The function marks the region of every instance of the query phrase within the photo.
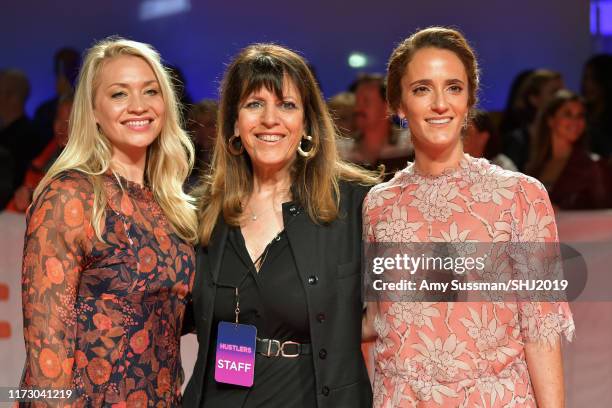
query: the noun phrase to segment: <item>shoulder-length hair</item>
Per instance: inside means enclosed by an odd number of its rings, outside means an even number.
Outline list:
[[[305,150],[310,149],[311,155],[307,158],[298,155],[292,169],[292,198],[303,206],[312,220],[318,223],[330,223],[338,217],[339,207],[339,183],[342,179],[368,185],[375,184],[379,179],[376,175],[341,160],[336,149],[337,132],[312,72],[303,58],[289,49],[273,44],[254,44],[243,49],[228,66],[221,84],[217,134],[210,171],[204,175],[198,189],[199,203],[199,237],[201,245],[207,245],[220,214],[229,225],[238,226],[242,215],[242,205],[252,192],[253,172],[248,154],[233,155],[228,148],[238,116],[238,109],[241,102],[253,92],[265,87],[279,98],[283,97],[283,81],[290,80],[299,91],[304,109],[305,132],[313,138]]]
[[[536,120],[536,133],[531,148],[530,159],[526,167],[526,173],[535,177],[539,177],[542,170],[552,156],[552,134],[549,121],[566,103],[575,102],[583,103],[582,97],[566,89],[562,89],[557,92],[547,101],[538,114]],[[574,144],[574,146],[578,146],[585,141],[584,132]]]
[[[97,43],[87,51],[79,76],[69,123],[69,137],[66,147],[38,186],[34,194],[34,200],[49,182],[62,172],[68,170],[77,170],[88,175],[93,186],[94,199],[92,213],[92,225],[97,236],[101,240],[107,201],[102,182],[102,175],[111,169],[112,144],[98,129],[94,114],[94,99],[98,84],[97,76],[106,61],[118,56],[129,55],[141,58],[151,67],[159,84],[165,105],[165,120],[160,134],[148,148],[144,178],[179,237],[193,243],[197,240],[195,206],[192,198],[183,192],[183,183],[193,166],[194,158],[194,149],[190,139],[181,127],[177,101],[170,78],[162,64],[159,53],[147,44],[115,37],[111,37]]]

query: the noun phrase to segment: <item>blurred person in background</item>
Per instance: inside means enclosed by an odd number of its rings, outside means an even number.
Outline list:
[[[331,97],[328,102],[328,106],[332,115],[335,124],[341,135],[348,138],[353,138],[357,130],[355,116],[355,95],[350,92],[341,92]]]
[[[53,139],[54,129],[54,122],[59,100],[62,95],[72,94],[78,74],[81,61],[80,52],[73,48],[68,47],[64,47],[56,51],[53,58],[53,70],[55,81],[55,96],[40,104],[36,109],[33,120],[37,129],[36,149],[41,150]]]
[[[357,131],[355,138],[356,142],[353,151],[347,156],[348,160],[374,170],[381,164],[385,166],[385,173],[391,177],[395,171],[404,168],[411,153],[412,148],[407,130],[395,126],[389,113],[385,97],[386,93],[386,80],[384,76],[379,74],[361,74],[351,86],[350,90],[355,93],[355,123]]]
[[[499,166],[506,170],[517,171],[517,168],[511,160],[501,152],[501,138],[498,133],[489,114],[483,110],[474,109],[463,140],[463,146],[464,152],[476,158],[482,157],[487,159],[491,163]]]
[[[583,71],[582,84],[582,93],[586,107],[587,133],[590,140],[590,146],[592,151],[600,155],[605,160],[609,160],[612,155],[612,55],[608,54],[600,54],[589,59],[586,63]]]
[[[7,202],[11,199],[13,192],[12,177],[14,169],[14,161],[12,156],[10,152],[5,148],[0,146],[0,206]],[[2,207],[0,207],[0,212],[2,212]]]
[[[554,93],[563,87],[563,80],[560,73],[545,69],[537,69],[527,76],[518,91],[516,109],[513,116],[516,123],[516,127],[507,131],[502,136],[502,140],[503,144],[502,149],[504,154],[509,157],[520,171],[523,171],[528,160],[529,156],[529,152],[535,131],[535,124],[536,114],[546,101],[551,98]]]
[[[193,105],[192,105],[189,111],[187,119],[187,129],[194,143],[195,151],[195,160],[194,167],[187,181],[186,187],[189,189],[193,188],[197,183],[201,175],[210,165],[212,158],[212,154],[216,136],[218,105],[217,101],[210,99],[205,99]]]
[[[528,69],[520,72],[516,75],[511,83],[505,107],[499,126],[499,132],[501,136],[515,129],[520,127],[521,121],[521,109],[522,103],[519,98],[519,91],[525,81],[534,71],[534,69]]]
[[[352,155],[352,160],[361,164],[374,165],[378,162],[382,150],[392,144],[392,124],[389,117],[385,96],[386,90],[386,84],[384,76],[377,74],[361,74],[350,88],[355,96],[354,116],[358,143]]]
[[[349,155],[354,148],[355,144],[356,129],[355,118],[355,95],[350,92],[341,92],[331,97],[328,102],[329,109],[339,134],[337,144],[338,152],[341,158],[347,160]]]
[[[16,190],[11,200],[6,206],[6,210],[17,212],[25,212],[27,208],[31,203],[32,195],[38,184],[61,153],[68,140],[68,124],[73,103],[73,94],[67,94],[59,98],[54,125],[54,137],[47,145],[39,155],[31,161],[25,174],[22,185]]]
[[[610,193],[606,191],[606,176],[602,170],[602,166],[592,156],[585,142],[585,105],[579,96],[567,90],[559,90],[543,107],[536,122],[535,142],[527,168],[527,173],[539,179],[547,188],[552,204],[563,210],[605,208],[609,203],[608,197]]]
[[[12,165],[0,175],[1,183],[4,187],[4,198],[0,203],[0,210],[4,209],[11,197],[22,183],[29,163],[39,151],[36,147],[36,131],[25,111],[25,105],[30,93],[30,82],[24,73],[15,69],[0,70],[0,146],[4,151],[3,155],[12,157]]]

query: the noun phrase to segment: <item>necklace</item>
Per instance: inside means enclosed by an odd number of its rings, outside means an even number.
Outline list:
[[[250,213],[250,220],[254,222],[255,221],[261,216],[264,214],[266,214],[269,210],[274,208],[275,207],[271,206],[259,213],[259,215],[254,212],[251,207],[248,207],[248,209]]]
[[[247,216],[251,222],[257,221],[260,217],[267,213],[271,210],[274,210],[277,205],[281,205],[282,201],[285,197],[281,196],[279,197],[275,197],[272,201],[272,205],[262,211],[258,213],[254,212],[251,205],[248,205],[244,208],[251,214]],[[283,193],[286,191],[282,191]],[[290,190],[285,190],[288,191]]]

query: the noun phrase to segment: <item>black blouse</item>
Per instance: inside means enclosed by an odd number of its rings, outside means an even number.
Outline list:
[[[254,283],[261,306],[244,305],[245,288],[241,298],[242,322],[248,322],[249,310],[258,310],[262,316],[262,323],[256,323],[261,335],[267,335],[280,320],[267,302],[275,303],[274,307],[296,307],[284,285],[274,285],[283,276],[294,276],[301,286],[307,310],[310,342],[313,354],[296,359],[268,359],[262,356],[255,363],[255,388],[231,387],[233,396],[219,392],[220,387],[210,378],[204,378],[213,358],[210,354],[216,342],[217,296],[233,300],[233,292],[228,298],[216,283],[228,283],[228,259],[246,258],[246,249],[240,258],[229,241],[231,228],[220,216],[207,247],[197,247],[197,270],[193,292],[192,315],[188,321],[193,320],[200,346],[193,374],[185,391],[183,406],[188,408],[213,407],[231,408],[258,405],[267,407],[370,408],[372,404],[372,391],[360,348],[362,311],[361,284],[362,201],[370,187],[340,181],[339,217],[330,223],[315,223],[303,208],[296,204],[283,204],[284,230],[280,243],[286,237],[291,257],[287,269],[278,260],[279,268],[266,261],[259,275],[259,286]],[[225,307],[225,316],[234,322],[233,305]],[[281,320],[283,324],[301,321],[299,316]],[[261,369],[263,360],[275,368],[269,370]],[[285,365],[295,369],[296,374],[286,374]],[[313,394],[313,403],[303,399],[293,404],[293,399],[308,398]],[[292,401],[280,400],[286,397]]]
[[[314,370],[311,356],[307,355],[294,358],[268,357],[256,354],[254,384],[247,393],[234,391],[243,387],[218,383],[214,379],[215,353],[218,322],[223,321],[235,322],[235,287],[239,288],[240,308],[239,322],[256,326],[258,337],[303,343],[310,343],[310,331],[306,298],[290,245],[284,231],[279,233],[267,246],[264,260],[258,273],[249,255],[240,228],[230,228],[216,288],[212,333],[204,384],[203,407],[257,407],[262,406],[281,407],[312,407],[317,406]]]

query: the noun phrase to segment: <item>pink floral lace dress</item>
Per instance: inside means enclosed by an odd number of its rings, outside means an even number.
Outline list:
[[[525,358],[524,347],[526,342],[554,343],[562,335],[571,340],[574,330],[574,323],[567,303],[563,302],[505,302],[380,302],[374,324],[378,337],[375,347],[374,407],[530,407],[536,405]],[[546,191],[538,181],[522,174],[504,170],[484,160],[465,155],[458,167],[438,176],[420,175],[413,164],[396,174],[393,179],[372,189],[364,201],[364,235],[369,242],[558,242],[554,215]]]

